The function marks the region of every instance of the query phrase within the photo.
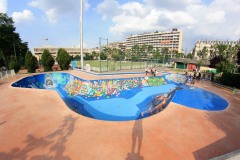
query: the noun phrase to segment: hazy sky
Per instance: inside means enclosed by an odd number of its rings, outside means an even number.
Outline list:
[[[90,48],[99,46],[99,37],[108,38],[108,42],[124,41],[126,37],[132,34],[140,34],[145,32],[162,31],[169,31],[173,28],[177,28],[183,32],[183,50],[190,51],[197,40],[232,40],[237,41],[240,37],[240,0],[184,0],[182,1],[176,0],[99,0],[84,0],[83,23],[83,29],[84,47]],[[79,15],[80,17],[80,0],[0,0],[0,12],[6,13],[14,20],[17,31],[20,35],[23,41],[28,43],[31,50],[35,47],[40,47],[44,45],[49,45],[59,47],[70,47],[79,46],[80,42]],[[104,39],[101,44],[107,44]]]

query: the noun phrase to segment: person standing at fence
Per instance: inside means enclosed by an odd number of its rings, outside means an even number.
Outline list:
[[[156,68],[153,73],[154,78],[155,77],[157,73],[157,72]]]
[[[146,76],[149,72],[149,70],[148,66],[146,66],[145,70]]]

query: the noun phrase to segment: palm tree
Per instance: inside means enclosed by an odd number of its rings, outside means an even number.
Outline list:
[[[169,49],[166,47],[165,47],[161,49],[161,51],[163,58],[163,63],[165,63],[165,56],[169,54]]]
[[[152,45],[148,45],[147,48],[148,58],[150,58],[150,54],[152,53],[153,47]]]
[[[131,57],[133,61],[133,56],[135,60],[136,58],[136,60],[139,59],[140,55],[140,47],[138,45],[134,45],[132,48],[132,57]]]
[[[146,53],[147,45],[143,44],[145,45],[142,45],[140,51],[141,49],[141,56],[145,58],[147,57],[147,51]]]

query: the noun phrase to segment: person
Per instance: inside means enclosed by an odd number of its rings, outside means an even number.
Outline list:
[[[193,79],[196,79],[196,72],[194,72]]]
[[[191,74],[189,76],[188,82],[191,83],[192,79],[193,78]]]
[[[203,75],[202,79],[205,80],[206,80],[206,74],[204,72]]]
[[[154,77],[155,70],[154,72],[154,68],[151,68],[151,73]]]
[[[188,75],[188,72],[186,70],[185,75]]]
[[[148,66],[146,66],[145,70],[146,76],[149,72],[149,70]]]
[[[213,71],[211,74],[211,81],[215,81],[214,80],[215,73]]]
[[[155,77],[157,73],[157,72],[156,68],[153,73],[154,78]]]
[[[194,89],[195,79],[196,78],[192,78],[191,82],[190,83],[190,89]]]
[[[199,71],[197,79],[200,80],[201,80],[201,72]]]

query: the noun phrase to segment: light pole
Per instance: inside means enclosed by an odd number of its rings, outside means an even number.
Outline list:
[[[83,1],[84,0],[80,0],[80,50],[81,64],[81,70],[83,70],[83,16],[82,18],[83,10],[83,3],[82,5]]]

